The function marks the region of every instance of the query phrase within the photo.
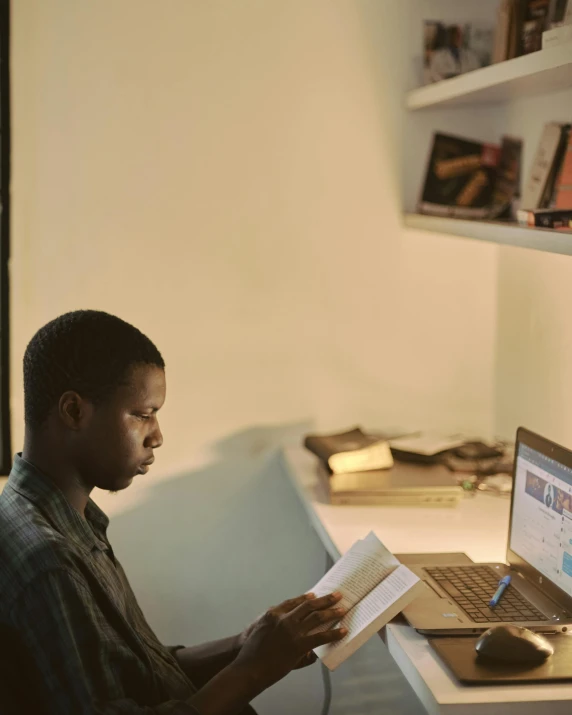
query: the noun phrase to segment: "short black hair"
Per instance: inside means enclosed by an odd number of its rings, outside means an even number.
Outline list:
[[[136,365],[145,364],[165,368],[164,360],[153,342],[135,327],[117,317],[101,311],[89,310],[79,310],[64,314],[43,326],[33,337],[27,347],[24,358],[25,424],[34,430],[43,424],[63,393],[72,390],[95,403],[101,402],[123,383],[129,370]]]

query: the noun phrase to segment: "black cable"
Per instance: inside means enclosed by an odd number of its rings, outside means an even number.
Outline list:
[[[321,662],[321,667],[324,690],[324,697],[321,715],[328,715],[330,708],[332,695],[331,682],[331,678],[329,669]]]

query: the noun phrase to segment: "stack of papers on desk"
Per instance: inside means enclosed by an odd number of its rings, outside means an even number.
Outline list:
[[[467,441],[466,437],[458,434],[449,436],[436,433],[423,432],[391,440],[389,444],[392,452],[395,458],[407,461],[417,461],[432,462],[437,457],[445,452],[457,448]]]

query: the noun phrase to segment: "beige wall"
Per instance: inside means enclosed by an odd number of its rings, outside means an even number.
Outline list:
[[[13,4],[13,193],[12,332],[14,449],[20,449],[23,432],[21,359],[27,341],[40,325],[63,311],[87,307],[108,310],[134,323],[157,342],[168,364],[169,395],[162,419],[166,442],[157,466],[167,471],[186,464],[191,449],[250,425],[313,419],[325,430],[350,424],[428,426],[489,432],[492,428],[497,249],[470,242],[405,232],[400,225],[399,194],[403,132],[402,94],[414,71],[406,38],[410,12],[403,0],[336,2],[329,0],[162,0],[19,0]]]

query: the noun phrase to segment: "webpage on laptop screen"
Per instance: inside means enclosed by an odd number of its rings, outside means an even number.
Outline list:
[[[572,596],[572,470],[532,449],[525,445],[520,445],[517,458],[512,524],[510,538],[510,548],[517,554],[568,594]]]

